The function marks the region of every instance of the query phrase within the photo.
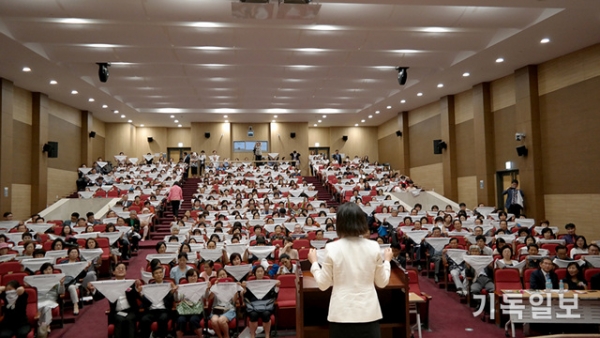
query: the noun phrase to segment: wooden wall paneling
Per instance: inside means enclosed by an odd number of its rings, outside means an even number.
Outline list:
[[[183,147],[191,147],[192,143],[191,138],[191,132],[190,128],[167,128],[167,147],[178,147],[179,143],[183,143]]]
[[[400,169],[405,175],[410,176],[411,161],[410,160],[410,149],[411,137],[409,125],[409,112],[404,111],[400,113],[399,119],[401,122],[401,128],[402,134],[401,138],[403,155],[403,165]]]
[[[439,114],[426,120],[420,122],[409,127],[410,141],[409,148],[411,168],[442,162],[442,155],[435,155],[433,152],[433,140],[437,139],[441,139],[441,119]],[[410,120],[411,111],[408,115]]]
[[[308,138],[308,123],[304,122],[299,122],[295,123],[291,122],[279,123],[270,123],[270,144],[271,142],[270,152],[279,153],[279,157],[281,160],[284,156],[286,160],[290,160],[290,155],[294,150],[300,154],[300,168],[302,172],[302,175],[309,175],[308,164],[309,147]],[[291,139],[291,132],[295,133],[295,137]],[[264,156],[268,156],[267,154],[263,154]]]
[[[514,82],[514,73],[504,77],[493,81],[489,83],[489,89],[491,92],[490,98],[491,106],[491,111],[497,111],[505,108],[514,105],[516,101],[515,95]]]
[[[456,157],[456,171],[457,177],[471,176],[476,175],[476,163],[474,133],[474,122],[472,118],[459,124],[455,125],[455,131],[456,143],[455,147]]]
[[[594,77],[600,76],[600,43],[587,48],[550,60],[539,65],[538,69],[539,95],[543,95],[567,87]]]
[[[335,149],[339,149],[339,151],[352,159],[355,155],[361,157],[368,155],[371,162],[379,159],[377,136],[377,127],[330,127],[330,154],[334,153]],[[342,138],[344,135],[348,136],[348,140],[343,142]]]
[[[105,157],[105,146],[106,140],[103,136],[99,136],[98,133],[94,139],[93,138],[92,145],[92,163],[90,163],[90,165],[99,158],[106,160]]]
[[[315,143],[319,143],[319,147],[330,147],[330,128],[326,127],[309,127],[308,129],[309,147],[315,147]],[[332,148],[330,150],[330,154],[333,154],[336,150]]]
[[[418,108],[411,111],[408,117],[409,127],[411,127],[422,122],[430,119],[440,114],[439,106],[439,102],[434,102]]]
[[[136,146],[138,153],[134,155],[140,158],[145,154],[149,153],[153,154],[160,153],[166,153],[168,148],[167,137],[167,127],[138,127],[136,131]],[[148,142],[148,137],[152,137],[152,142]]]
[[[452,200],[456,200],[458,196],[457,186],[456,163],[456,153],[455,120],[455,111],[454,96],[450,95],[440,99],[441,125],[441,139],[447,143],[447,149],[442,151],[444,196]]]
[[[444,195],[443,172],[443,164],[441,163],[432,164],[418,167],[411,167],[410,173],[411,173],[410,177],[416,184],[426,190],[433,190],[438,193]]]
[[[81,138],[82,136],[81,127],[73,124],[70,122],[62,119],[55,115],[48,114],[47,135],[47,141],[51,141],[58,142],[58,158],[48,158],[46,153],[47,163],[48,167],[59,169],[76,171],[79,166],[83,163],[81,156],[82,152],[81,148],[82,144]],[[85,141],[87,143],[87,133]],[[35,133],[35,130],[31,132]]]
[[[254,155],[252,151],[248,152],[235,152],[233,148],[235,141],[247,141],[251,142],[266,141],[270,141],[270,128],[269,123],[231,123],[231,133],[232,137],[231,141],[230,148],[232,159],[237,158],[241,160],[254,160]],[[254,132],[254,136],[250,137],[248,134],[249,127],[253,127],[252,128]],[[269,144],[268,150],[270,150],[271,144]]]
[[[24,123],[15,119],[13,122],[13,155],[8,164],[12,164],[12,171],[13,175],[12,180],[13,184],[31,185],[32,165],[32,125]]]
[[[13,96],[13,116],[14,120],[19,121],[25,124],[30,125],[32,124],[32,97],[31,92],[19,87],[14,87]]]
[[[473,105],[473,89],[468,90],[455,95],[454,96],[455,118],[454,123],[457,125],[466,121],[473,119],[474,114]]]
[[[14,86],[12,82],[6,79],[0,78],[0,210],[11,210],[12,203],[11,194],[11,188],[13,180],[13,142],[14,118],[13,114],[14,110]],[[5,197],[4,189],[9,189],[9,194]]]
[[[40,93],[32,93],[32,152],[31,209],[31,211],[36,213],[46,208],[48,201],[47,195],[48,191],[48,168],[49,162],[47,157],[48,153],[42,153],[43,146],[49,139],[49,133],[52,127],[53,127],[49,121],[50,103],[47,95]],[[74,155],[78,160],[81,153],[77,150]],[[79,136],[78,129],[74,134]],[[72,142],[77,145],[79,142]],[[70,125],[66,121],[65,125]],[[65,149],[68,144],[64,144]],[[61,153],[59,147],[59,157]],[[71,169],[76,170],[76,167]]]
[[[205,151],[206,156],[211,155],[213,150],[216,150],[218,155],[222,158],[231,158],[232,144],[231,128],[230,123],[209,123],[193,122],[191,128],[191,134],[192,150],[200,154],[201,150]],[[210,138],[205,137],[206,132],[210,132]]]
[[[515,106],[511,106],[500,110],[493,112],[494,122],[493,121],[494,128],[493,132],[494,140],[495,159],[494,160],[494,174],[496,171],[505,170],[505,161],[511,161],[516,164],[516,169],[520,169],[521,164],[517,157],[516,147],[521,144],[515,141],[515,134],[517,130],[515,123]],[[477,145],[477,137],[476,139],[476,147]]]
[[[81,124],[80,133],[81,163],[88,163],[90,164],[94,162],[92,155],[93,151],[93,139],[89,135],[93,128],[93,124],[94,120],[91,112],[87,111],[81,111]]]
[[[472,210],[477,207],[478,203],[477,190],[478,190],[477,177],[475,176],[468,176],[464,177],[457,177],[458,187],[458,195],[457,202],[459,203],[464,202],[468,208]]]
[[[12,207],[10,210],[13,214],[13,218],[16,220],[24,220],[29,218],[32,213],[31,210],[31,185],[27,184],[12,184],[12,193],[11,197],[12,201]]]
[[[67,170],[52,168],[47,168],[47,172],[46,174],[48,178],[47,193],[45,197],[47,200],[47,204],[50,205],[70,194],[76,191],[76,182],[78,175],[76,171]],[[32,208],[32,212],[38,212],[46,208],[46,204],[42,208],[38,209]]]
[[[577,193],[573,194],[547,194],[544,196],[546,209],[545,218],[549,220],[552,226],[558,226],[561,233],[565,233],[564,225],[568,223],[574,223],[577,228],[577,234],[585,236],[588,243],[600,240],[600,225],[597,220],[600,219],[600,208],[597,207],[600,205],[600,194],[582,194]]]
[[[392,134],[395,134],[396,131],[400,130],[402,121],[401,120],[400,113],[398,113],[398,115],[386,121],[377,127],[378,129],[378,139],[380,139],[388,136]]]
[[[393,170],[397,170],[404,174],[406,173],[403,171],[404,165],[403,160],[404,156],[403,152],[403,148],[401,145],[402,141],[394,133],[387,136],[378,140],[378,144],[379,160],[382,163],[389,163]]]
[[[496,158],[498,157],[497,144],[506,145],[508,141],[503,133],[498,132],[498,127],[508,128],[513,125],[510,122],[510,116],[505,120],[507,125],[501,125],[495,122],[496,115],[491,108],[491,96],[489,83],[481,83],[473,87],[473,105],[474,113],[473,126],[474,154],[473,161],[475,165],[475,171],[477,183],[479,187],[477,191],[477,197],[478,203],[483,203],[486,205],[496,205],[495,188]],[[500,117],[504,117],[515,110],[513,109]],[[479,182],[483,182],[483,189],[479,186]]]

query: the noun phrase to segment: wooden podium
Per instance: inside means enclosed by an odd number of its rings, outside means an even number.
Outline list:
[[[304,269],[298,269],[296,273],[297,292],[296,297],[296,338],[329,338],[329,327],[327,318],[332,288],[325,291],[320,291],[312,274],[309,270],[309,264],[300,264]],[[382,338],[410,338],[408,283],[406,274],[393,263],[389,283],[384,289],[376,288],[383,316],[380,322]],[[356,311],[360,312],[362,310],[357,308]]]

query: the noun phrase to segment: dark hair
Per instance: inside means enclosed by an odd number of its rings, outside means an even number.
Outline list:
[[[517,179],[513,179],[511,182],[511,184],[517,184],[518,186],[519,182]]]
[[[198,271],[194,268],[187,270],[186,275],[185,273],[185,278],[188,279],[190,278],[188,277],[192,277],[195,273],[197,277],[198,276],[200,275]]]
[[[151,271],[153,271],[156,266],[161,266],[161,262],[160,260],[155,258],[151,260],[149,266],[150,264]]]
[[[127,265],[123,262],[118,262],[115,266],[114,268],[116,269],[118,266],[123,265],[126,269]]]
[[[286,259],[291,260],[290,256],[287,254],[283,254],[279,256],[279,257],[280,262],[282,259]]]
[[[354,203],[346,203],[341,205],[337,211],[336,231],[339,237],[358,237],[369,232],[366,216],[362,209]]]
[[[574,229],[576,227],[575,224],[571,223],[569,223],[565,225],[565,229]]]
[[[60,242],[62,245],[64,250],[66,245],[66,244],[61,238],[57,238],[52,242],[51,249],[54,250],[56,243]]]
[[[451,237],[449,241],[449,243],[455,241],[458,243],[458,238],[456,237]]]
[[[14,289],[18,289],[16,288],[20,287],[20,283],[16,280],[11,280],[5,284],[7,285],[5,286],[10,286]]]
[[[559,245],[555,247],[555,252],[558,252],[558,250],[562,250],[563,249],[568,250],[568,248],[564,245]]]
[[[552,229],[550,228],[544,228],[543,230],[542,228],[541,234],[543,235],[548,232],[550,232],[552,236],[553,234],[554,236]]]
[[[242,261],[242,257],[240,253],[236,252],[235,252],[231,254],[229,259],[231,263],[236,258],[240,258],[240,261]]]
[[[266,270],[263,266],[259,264],[260,265],[256,265],[253,269],[253,274],[256,274],[256,270],[260,268],[264,269],[262,270],[266,272]]]
[[[201,264],[208,264],[209,267],[213,268],[214,266],[214,262],[211,260],[206,260]]]
[[[187,253],[181,252],[180,252],[177,257],[178,260],[182,258],[186,258],[184,259],[188,260],[188,256]]]
[[[567,269],[572,265],[575,265],[578,271],[576,276],[579,282],[580,281],[581,281],[585,283],[585,280],[583,270],[579,264],[577,262],[573,261],[574,262],[570,262],[567,266]],[[567,280],[568,278],[570,281],[571,277],[567,270]]]
[[[53,264],[48,262],[47,262],[43,264],[42,264],[39,270],[41,273],[49,267],[53,267]]]
[[[87,212],[86,214],[86,217],[94,216],[94,213],[90,211],[91,212]]]
[[[33,252],[33,257],[37,256],[35,255],[40,255],[45,256],[46,251],[43,249],[35,249]]]
[[[74,250],[76,250],[78,254],[78,256],[80,255],[79,248],[77,247],[70,247],[69,249],[68,247],[67,254],[68,256],[70,253],[71,252]]]
[[[501,256],[505,250],[509,250],[511,255],[510,254],[511,258],[513,255],[513,251],[511,246],[507,245],[503,247],[502,247],[500,251]]]
[[[575,239],[575,244],[576,248],[577,246],[576,242],[580,239],[583,239],[584,242],[583,249],[587,249],[588,247],[586,238],[583,236],[577,236]]]
[[[99,245],[96,239],[94,238],[88,238],[87,240],[86,238],[85,247],[87,249],[89,249],[89,241],[92,240],[95,242],[95,248],[98,249],[99,247]]]
[[[71,217],[75,217],[79,219],[80,215],[78,212],[73,212],[71,215]]]
[[[161,270],[163,270],[163,266],[160,264],[157,265],[152,267],[152,274],[154,274],[154,272],[160,269]]]
[[[598,244],[593,243],[588,245],[588,251],[589,249],[589,248],[593,246],[594,247],[598,249],[599,250],[600,250],[600,246],[596,245]]]
[[[485,243],[486,241],[486,237],[483,235],[480,235],[476,236],[476,241],[483,240]]]
[[[155,250],[158,252],[161,246],[164,245],[166,248],[166,243],[163,241],[161,241],[157,243],[155,247]]]

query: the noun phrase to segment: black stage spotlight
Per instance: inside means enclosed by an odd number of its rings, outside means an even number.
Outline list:
[[[405,84],[407,80],[407,69],[410,67],[397,67],[396,69],[398,72],[398,83],[401,85],[405,85]]]
[[[109,76],[109,72],[108,67],[111,65],[108,63],[97,63],[99,67],[98,73],[99,79],[100,81],[104,83],[107,82]]]

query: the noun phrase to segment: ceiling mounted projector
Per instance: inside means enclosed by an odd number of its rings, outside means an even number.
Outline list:
[[[396,69],[398,72],[398,83],[401,85],[405,85],[405,84],[407,80],[407,69],[410,67],[397,67]]]

